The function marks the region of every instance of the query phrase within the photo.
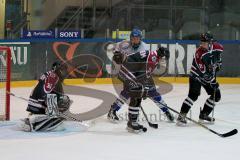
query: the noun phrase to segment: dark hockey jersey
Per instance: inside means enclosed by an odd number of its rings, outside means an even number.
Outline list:
[[[156,67],[160,60],[160,56],[158,55],[156,51],[150,51],[146,50],[148,51],[143,51],[135,53],[130,54],[128,55],[126,60],[123,63],[119,72],[119,78],[124,82],[129,81],[135,83],[133,82],[138,82],[144,79],[145,79],[149,78]]]
[[[223,46],[220,44],[216,42],[214,42],[210,47],[208,50],[202,47],[199,47],[196,51],[193,60],[190,72],[190,76],[196,77],[199,78],[204,81],[209,83],[215,80],[215,76],[216,68],[221,66],[222,64],[221,55],[223,51]],[[207,76],[210,79],[206,79]]]
[[[45,114],[46,104],[46,100],[47,94],[53,94],[53,93],[58,95],[63,94],[63,92],[62,83],[57,75],[54,71],[48,71],[42,75],[38,81],[38,83],[33,90],[30,96],[28,103],[27,111],[28,111],[35,114]]]

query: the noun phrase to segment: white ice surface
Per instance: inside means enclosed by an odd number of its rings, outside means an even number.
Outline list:
[[[169,123],[163,120],[158,122],[159,129],[150,129],[144,121],[143,124],[148,127],[148,132],[140,134],[131,134],[126,131],[126,121],[122,121],[118,124],[109,123],[106,118],[106,115],[92,121],[88,122],[89,128],[75,122],[65,122],[66,130],[58,132],[42,133],[27,133],[18,130],[17,126],[19,119],[27,116],[27,112],[25,112],[26,102],[11,96],[11,122],[0,122],[0,160],[72,160],[74,159],[91,160],[167,160],[171,159],[175,160],[179,159],[188,160],[238,160],[240,157],[240,134],[227,138],[221,138],[202,128],[190,122],[187,127],[178,127],[173,123]],[[235,128],[240,130],[240,85],[221,85],[222,99],[216,106],[215,115],[217,119],[214,125],[207,126],[221,133],[229,131]],[[179,111],[180,107],[188,92],[188,85],[179,84],[175,84],[173,90],[169,93],[163,96],[167,104],[173,108]],[[73,100],[72,111],[83,112],[91,109],[102,101],[99,100],[89,99],[87,97],[70,95]],[[198,120],[199,109],[204,103],[207,96],[203,90],[202,94],[194,104],[192,111],[192,118]],[[148,114],[159,113],[159,109],[149,100],[145,100],[142,104]],[[32,88],[17,88],[12,90],[15,94],[28,98]],[[92,85],[89,87],[105,90],[114,93],[112,85]],[[125,105],[119,113],[124,115],[127,107]]]

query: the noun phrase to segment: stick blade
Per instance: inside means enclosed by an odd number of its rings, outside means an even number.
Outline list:
[[[238,133],[238,130],[237,129],[233,129],[233,130],[224,134],[220,134],[220,136],[226,138],[224,137],[229,137],[234,135]]]
[[[149,122],[149,126],[153,128],[158,129],[158,124],[150,123]]]

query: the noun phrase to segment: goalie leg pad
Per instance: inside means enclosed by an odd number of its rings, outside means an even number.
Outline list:
[[[57,96],[56,94],[47,94],[47,103],[46,114],[51,117],[58,116],[59,113]]]
[[[30,122],[32,126],[32,130],[35,131],[39,131],[43,132],[48,131],[52,131],[62,124],[64,119],[60,117],[50,117],[47,115],[36,115],[30,118]]]

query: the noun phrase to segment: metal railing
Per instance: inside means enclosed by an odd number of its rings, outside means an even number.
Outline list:
[[[22,29],[25,28],[29,29],[30,27],[30,22],[27,18],[27,16],[30,14],[26,13],[25,14],[22,19],[20,23],[17,24],[15,28],[11,31],[11,34],[12,38],[17,37],[19,37]]]
[[[90,1],[88,0],[84,0],[86,1],[82,1],[82,5],[81,8],[80,8],[75,12],[73,16],[71,16],[68,20],[61,28],[61,30],[65,30],[69,28],[73,23],[79,20],[80,14],[82,15],[81,18],[82,16],[81,20],[83,20],[83,14],[85,7],[86,9],[87,3]]]

